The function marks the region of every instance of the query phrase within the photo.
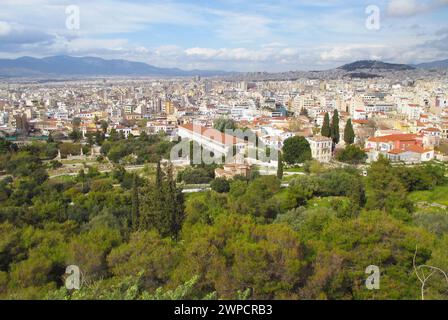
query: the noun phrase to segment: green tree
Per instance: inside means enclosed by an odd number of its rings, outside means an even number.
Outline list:
[[[76,117],[74,119],[73,117],[72,124],[73,128],[79,129],[78,128],[80,127],[81,123],[82,122],[80,118]]]
[[[234,120],[227,118],[221,117],[223,118],[218,118],[218,119],[214,121],[214,128],[219,131],[221,132],[225,132],[228,129],[235,130],[236,128],[236,124]]]
[[[338,110],[334,110],[334,111],[331,124],[331,137],[333,141],[333,144],[336,145],[338,144],[340,140],[339,125],[339,115]]]
[[[329,114],[327,113],[325,113],[323,125],[321,131],[321,135],[325,137],[331,137],[331,132],[330,121]]]
[[[185,249],[182,253],[182,261],[173,273],[174,285],[184,282],[195,274],[200,276],[196,289],[199,296],[214,290],[218,297],[224,299],[235,299],[238,295],[237,291],[245,291],[250,288],[252,299],[292,299],[297,298],[297,290],[307,263],[303,260],[305,249],[299,241],[296,233],[288,226],[284,224],[274,224],[262,225],[255,223],[255,218],[233,214],[220,215],[213,225],[194,224],[183,230]]]
[[[90,148],[95,144],[95,135],[92,133],[88,133],[87,135],[86,133],[87,143],[88,144]]]
[[[380,157],[380,159],[372,164],[368,171],[368,175],[366,183],[367,190],[367,200],[366,207],[371,210],[378,209],[386,211],[390,213],[394,212],[394,210],[409,210],[409,206],[410,204],[407,199],[407,192],[405,187],[397,176],[392,166],[389,161],[383,157]]]
[[[138,227],[138,222],[140,218],[140,209],[139,192],[137,174],[134,174],[133,179],[132,188],[131,201],[132,201],[131,208],[131,230],[136,231]]]
[[[355,135],[351,119],[348,119],[344,131],[344,140],[347,145],[349,145],[353,144],[355,139]]]
[[[82,132],[78,129],[73,129],[73,131],[69,133],[69,138],[75,142],[79,142],[82,138],[83,137]]]
[[[96,131],[94,136],[95,140],[94,140],[97,145],[100,146],[102,145],[105,140],[105,134],[102,132],[98,130]]]
[[[211,189],[219,193],[226,193],[230,191],[230,184],[228,180],[224,178],[215,178],[211,183],[210,185]]]
[[[280,180],[284,179],[283,178],[283,173],[284,175],[283,168],[283,157],[281,153],[282,152],[279,152],[278,161],[277,174],[277,178]]]
[[[285,140],[283,148],[283,159],[289,164],[294,165],[292,164],[302,163],[308,160],[311,160],[311,149],[309,144],[307,140],[303,137],[295,136]]]
[[[106,134],[108,129],[108,127],[109,125],[107,121],[103,120],[102,120],[100,124],[102,130],[104,134]]]
[[[365,162],[367,158],[367,156],[365,152],[360,148],[356,146],[352,145],[348,145],[346,148],[341,150],[337,151],[336,155],[336,159],[339,161],[346,163],[353,164],[360,164]]]
[[[170,163],[166,169],[166,174],[164,174],[159,163],[158,164],[155,183],[148,181],[142,188],[142,193],[140,203],[140,227],[144,230],[156,229],[163,237],[170,236],[177,240],[185,217],[184,210],[184,197],[181,189],[177,187],[173,174],[173,169]]]
[[[174,268],[177,262],[176,255],[179,253],[174,241],[169,238],[162,239],[158,233],[154,231],[143,231],[131,233],[129,242],[125,243],[118,247],[113,249],[107,258],[109,268],[115,276],[134,276],[141,273],[144,287],[147,290],[157,289],[158,287],[166,285],[170,278],[170,274]]]
[[[362,213],[359,217],[352,219],[328,219],[324,222],[312,223],[314,219],[310,216],[308,220],[299,231],[300,239],[305,236],[309,237],[310,250],[315,253],[313,269],[300,291],[301,299],[418,299],[420,290],[418,281],[413,274],[412,261],[417,243],[421,249],[417,259],[418,263],[424,263],[430,257],[430,247],[433,240],[431,236],[422,230],[408,225],[402,221],[398,220],[383,212],[370,211]],[[364,269],[373,263],[381,267],[381,290],[366,290],[364,281],[359,280],[365,278]],[[309,223],[313,226],[318,226],[320,231],[316,232],[308,228]],[[320,244],[322,240],[325,244],[325,248]]]
[[[279,205],[278,200],[273,196],[280,191],[281,181],[274,176],[262,176],[248,183],[241,181],[236,181],[231,184],[231,188],[229,194],[229,206],[235,213],[244,214],[249,214],[253,216],[260,217],[267,220],[275,218],[279,211]]]
[[[107,275],[107,266],[106,257],[114,247],[120,245],[122,240],[119,231],[106,228],[97,228],[85,233],[83,233],[73,238],[69,244],[67,252],[68,252],[67,263],[79,266],[83,274],[86,279],[94,279],[98,277]]]
[[[5,138],[1,137],[0,138],[0,154],[16,151],[18,149],[16,145],[6,140]]]
[[[109,136],[108,140],[111,141],[116,141],[120,140],[120,136],[116,130],[117,129],[112,129],[111,131],[110,129]]]

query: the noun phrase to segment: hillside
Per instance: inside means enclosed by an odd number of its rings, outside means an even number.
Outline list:
[[[349,72],[360,70],[365,70],[365,69],[381,71],[401,71],[414,70],[415,68],[411,66],[403,64],[398,64],[386,63],[381,61],[371,60],[363,60],[359,61],[344,65],[338,68],[343,70]]]
[[[175,68],[161,68],[140,62],[135,62],[124,60],[107,60],[100,58],[92,57],[53,56],[40,59],[31,57],[23,57],[16,59],[0,59],[0,76],[7,77],[28,77],[51,76],[148,76],[210,76],[225,75],[230,73],[221,71],[205,70],[195,70],[187,71]]]
[[[426,69],[441,69],[448,68],[448,59],[445,60],[423,63],[416,65],[416,67]]]

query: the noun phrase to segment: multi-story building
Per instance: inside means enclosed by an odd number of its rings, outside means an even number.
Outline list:
[[[316,137],[307,138],[308,143],[309,142],[313,159],[323,163],[330,162],[332,157],[332,139],[327,137],[319,136],[314,136]]]
[[[423,161],[429,161],[434,159],[434,150],[424,148],[423,142],[423,138],[414,134],[395,134],[370,138],[366,141],[365,148],[368,157],[368,162],[377,161],[380,155],[384,156],[392,161],[401,161],[407,163],[419,163]]]

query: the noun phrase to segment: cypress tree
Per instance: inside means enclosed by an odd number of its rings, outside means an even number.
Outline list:
[[[149,230],[156,227],[156,214],[154,209],[155,197],[155,184],[145,180],[145,182],[141,189],[141,196],[139,199],[139,229],[144,230]]]
[[[181,189],[176,186],[172,165],[168,165],[165,175],[158,161],[155,183],[148,182],[143,189],[145,193],[141,200],[140,211],[141,228],[146,230],[153,229],[157,230],[162,237],[170,236],[177,240],[184,220],[184,198]]]
[[[284,179],[283,178],[283,173],[284,175],[283,168],[283,158],[281,152],[279,152],[278,159],[277,177],[280,180]]]
[[[331,137],[331,133],[330,122],[329,115],[330,114],[326,113],[325,114],[323,125],[321,131],[321,135],[325,137]]]
[[[344,131],[344,140],[347,145],[349,145],[353,144],[355,139],[355,135],[351,119],[348,119]]]
[[[163,173],[161,168],[161,164],[160,159],[157,163],[156,176],[156,188],[160,190],[160,189],[162,185]]]
[[[339,125],[339,117],[338,112],[339,111],[335,110],[333,115],[331,127],[331,137],[333,141],[333,144],[336,145],[338,144],[340,140]]]
[[[306,108],[302,108],[300,112],[301,117],[302,116],[304,116],[308,117],[308,110]]]
[[[167,172],[167,181],[166,185],[167,189],[167,209],[166,216],[167,218],[165,226],[166,234],[172,237],[177,241],[185,217],[184,214],[184,197],[181,189],[177,188],[174,176],[172,164],[169,164]]]
[[[133,181],[131,199],[132,203],[131,210],[131,227],[132,231],[136,231],[138,229],[138,225],[140,217],[140,208],[139,193],[138,186],[137,177],[136,173],[133,177]]]

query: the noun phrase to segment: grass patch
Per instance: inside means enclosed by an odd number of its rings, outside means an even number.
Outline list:
[[[284,169],[284,172],[305,172],[304,168],[302,167],[296,167],[292,168]]]
[[[448,206],[448,186],[438,186],[437,188],[436,186],[433,190],[423,191],[417,191],[410,193],[409,198],[411,200],[415,202],[421,202],[436,203],[441,205]]]
[[[52,182],[61,183],[65,183],[75,181],[76,177],[77,176],[62,175],[64,176],[59,176],[54,178],[50,178],[50,179]]]
[[[309,200],[307,204],[307,208],[323,208],[332,209],[335,202],[336,201],[342,201],[345,203],[349,203],[350,200],[346,197],[326,197],[318,198],[320,197],[315,197],[310,200]]]

